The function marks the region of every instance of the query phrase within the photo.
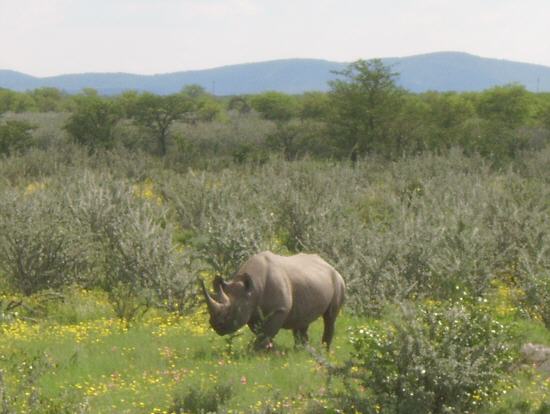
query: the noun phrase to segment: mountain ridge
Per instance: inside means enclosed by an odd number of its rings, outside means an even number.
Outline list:
[[[163,74],[145,75],[121,72],[92,72],[41,77],[36,77],[13,70],[0,70],[0,88],[23,91],[44,87],[54,87],[70,93],[77,93],[84,88],[95,88],[100,94],[110,95],[129,90],[147,91],[159,94],[178,93],[185,85],[198,84],[216,95],[229,95],[252,94],[272,90],[296,94],[308,91],[325,91],[329,89],[328,82],[338,76],[333,72],[341,70],[349,63],[317,59],[295,58],[229,65],[206,69],[172,72]],[[514,83],[522,84],[530,91],[550,91],[550,67],[546,66],[503,59],[486,58],[462,52],[435,52],[401,57],[381,58],[384,63],[400,74],[397,80],[399,85],[413,92],[438,91],[478,91],[499,85]]]

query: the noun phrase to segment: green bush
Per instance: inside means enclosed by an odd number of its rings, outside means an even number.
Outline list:
[[[153,304],[155,300],[164,300],[170,308],[183,308],[187,299],[186,290],[190,284],[189,275],[181,268],[191,270],[183,263],[184,258],[172,241],[172,232],[169,226],[164,228],[159,224],[154,222],[153,216],[136,209],[129,214],[104,226],[100,234],[103,247],[103,270],[100,284],[113,304],[117,315],[130,322],[140,309],[145,310]]]
[[[168,411],[171,413],[181,414],[188,413],[198,414],[215,413],[219,410],[222,405],[232,397],[233,393],[233,389],[230,385],[224,384],[217,384],[211,388],[195,386],[185,392],[177,393],[174,398],[173,404]]]
[[[417,309],[403,305],[388,325],[373,326],[354,329],[350,333],[350,340],[354,349],[347,374],[339,374],[344,376],[345,390],[338,395],[339,404],[346,412],[385,413],[458,413],[471,412],[492,401],[498,394],[498,383],[506,369],[513,360],[513,355],[508,345],[509,339],[505,328],[479,307],[462,303],[457,303],[449,307],[436,304],[422,306]]]
[[[122,149],[90,155],[72,144],[64,151],[55,152],[34,149],[23,155],[11,156],[0,163],[0,196],[7,212],[0,220],[11,233],[51,227],[51,235],[63,232],[68,250],[79,249],[79,281],[96,282],[104,279],[108,252],[112,278],[127,271],[139,276],[144,268],[163,269],[152,280],[136,285],[136,291],[145,286],[148,290],[146,303],[167,300],[178,309],[194,291],[190,284],[199,268],[229,276],[251,254],[267,249],[284,254],[300,251],[318,253],[342,273],[347,283],[347,307],[355,313],[379,315],[386,303],[396,300],[453,299],[488,295],[494,279],[512,279],[527,295],[528,308],[544,302],[541,289],[533,288],[548,272],[548,219],[550,211],[548,181],[548,149],[524,154],[522,162],[504,170],[495,170],[480,156],[466,157],[456,149],[443,156],[425,154],[390,163],[376,158],[351,163],[308,160],[289,162],[274,157],[263,164],[242,164],[220,169],[221,163],[206,170],[170,168],[160,159],[141,153],[132,153]],[[51,219],[44,213],[34,215],[30,207],[8,206],[11,195],[16,193],[21,206],[41,197],[60,200]],[[22,195],[26,186],[48,184],[32,197]],[[151,187],[150,199],[143,198],[144,183]],[[125,264],[122,252],[134,260]],[[11,278],[11,271],[4,270],[3,279]],[[210,132],[223,126],[213,123]],[[37,242],[40,238],[29,236],[29,242]],[[65,284],[62,278],[53,287]],[[9,216],[20,217],[11,223]],[[206,126],[198,123],[197,131]],[[144,251],[142,257],[133,251]]]
[[[13,191],[4,192],[0,198],[0,271],[6,278],[7,284],[17,291],[27,295],[46,289],[58,288],[66,284],[71,284],[79,281],[87,266],[86,245],[80,234],[71,231],[71,223],[67,218],[65,209],[60,200],[40,189],[40,185],[36,183],[34,193],[29,193],[30,186],[24,194]]]
[[[88,283],[101,287],[108,295],[117,315],[128,322],[155,303],[165,302],[171,309],[182,309],[189,294],[188,289],[191,278],[189,274],[192,270],[183,251],[178,248],[173,239],[173,230],[166,220],[166,209],[162,204],[160,196],[156,194],[150,182],[139,183],[132,186],[105,176],[84,175],[81,180],[77,180],[66,187],[66,204],[70,209],[75,225],[87,239],[94,253],[95,277]]]
[[[548,269],[539,273],[531,274],[523,280],[523,287],[525,291],[525,304],[535,318],[542,320],[547,329],[550,329],[550,273]]]
[[[282,124],[278,124],[275,131],[267,136],[266,141],[267,146],[274,151],[282,154],[285,159],[289,161],[295,160],[298,156],[300,151],[300,136],[302,132],[299,125],[286,123]]]
[[[214,273],[223,277],[228,277],[236,272],[239,268],[248,258],[262,250],[263,240],[263,236],[257,227],[252,223],[245,219],[241,220],[233,216],[221,218],[212,220],[207,227],[207,233],[196,239],[193,244],[197,257],[207,264]]]
[[[5,414],[27,413],[46,414],[86,414],[91,412],[88,401],[80,392],[73,390],[66,390],[60,395],[55,397],[47,396],[40,385],[41,378],[53,368],[51,358],[45,353],[29,354],[19,351],[24,355],[17,355],[24,359],[17,369],[17,378],[16,385],[10,384],[4,376],[4,371],[0,369],[0,413]],[[12,353],[9,358],[14,358]]]

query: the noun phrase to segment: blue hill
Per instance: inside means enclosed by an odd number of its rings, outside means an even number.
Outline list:
[[[252,94],[272,90],[288,93],[299,93],[316,90],[321,91],[329,90],[328,81],[336,77],[333,72],[344,68],[347,63],[313,59],[288,59],[226,66],[211,69],[152,75],[142,75],[122,73],[93,73],[71,74],[40,78],[9,70],[0,70],[0,87],[20,91],[30,90],[41,87],[55,87],[70,93],[76,93],[85,88],[94,88],[102,94],[115,94],[127,90],[147,91],[159,94],[178,93],[185,85],[198,84],[217,95]],[[550,91],[550,67],[511,61],[485,58],[458,52],[439,52],[428,54],[397,58],[387,58],[382,60],[400,74],[398,84],[413,92],[423,92],[428,90],[443,91],[478,91],[498,85],[518,83],[533,91]]]

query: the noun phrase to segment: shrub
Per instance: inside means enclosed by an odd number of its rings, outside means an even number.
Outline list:
[[[234,163],[239,164],[244,164],[248,163],[260,165],[264,164],[268,161],[269,157],[268,153],[264,148],[260,148],[256,145],[252,143],[238,143],[235,147],[232,153],[232,158]]]
[[[456,413],[471,412],[492,401],[498,393],[497,385],[504,371],[512,363],[512,352],[507,344],[508,336],[504,327],[478,306],[456,303],[447,308],[438,304],[425,305],[415,309],[404,305],[387,325],[363,327],[350,331],[350,340],[354,349],[348,365],[350,369],[344,378],[345,390],[337,396],[345,412],[386,413]]]
[[[262,250],[262,236],[257,227],[253,224],[246,220],[241,221],[233,217],[216,219],[210,223],[206,234],[196,240],[194,247],[196,249],[198,257],[210,267],[215,274],[227,277],[233,274],[252,255]]]
[[[287,161],[291,161],[298,158],[300,148],[299,147],[300,134],[302,133],[299,125],[286,123],[279,123],[275,131],[266,137],[266,144],[272,150],[282,154]]]
[[[59,199],[46,193],[42,188],[42,183],[27,186],[27,193],[5,192],[0,199],[0,269],[7,279],[7,283],[14,289],[27,295],[49,288],[57,288],[63,285],[76,282],[87,265],[85,250],[86,246],[78,233],[71,232],[69,222],[66,217],[64,207]]]
[[[191,278],[187,272],[192,270],[190,264],[185,262],[186,255],[174,242],[172,236],[173,230],[166,220],[166,209],[162,204],[161,198],[155,192],[151,182],[133,187],[109,177],[86,175],[81,180],[68,187],[68,199],[66,203],[70,208],[77,226],[88,238],[96,254],[94,260],[97,277],[89,283],[98,285],[106,291],[117,315],[128,322],[135,318],[141,311],[145,311],[155,302],[163,301],[172,309],[183,307],[188,296],[188,288]]]
[[[527,307],[536,318],[542,320],[547,329],[550,329],[550,273],[548,273],[548,269],[546,269],[546,273],[530,273],[527,277],[522,280],[523,287],[526,293],[525,298],[525,303]]]
[[[182,277],[181,270],[183,258],[172,241],[171,228],[164,228],[154,221],[154,216],[145,211],[136,208],[127,215],[106,224],[102,229],[100,235],[103,247],[103,270],[100,284],[107,293],[117,315],[127,321],[133,320],[140,310],[146,311],[156,299],[164,299],[171,308],[183,306],[186,298],[185,291],[190,282]]]
[[[22,352],[24,359],[17,369],[17,377],[15,381],[8,381],[8,375],[4,376],[4,371],[0,369],[0,413],[5,414],[12,414],[26,412],[40,414],[86,414],[91,412],[87,399],[82,396],[80,392],[72,390],[65,390],[60,396],[52,397],[46,394],[40,385],[43,376],[53,369],[51,358],[45,353],[39,353],[32,355]]]
[[[208,388],[200,387],[196,385],[190,388],[187,392],[176,394],[174,398],[173,403],[168,412],[177,414],[190,413],[194,413],[201,414],[218,412],[221,405],[222,405],[232,397],[233,391],[232,387],[227,384],[216,384],[213,388]]]

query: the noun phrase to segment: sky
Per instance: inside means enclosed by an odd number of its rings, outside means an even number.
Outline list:
[[[216,0],[0,0],[0,69],[12,69],[36,76],[49,76],[67,73],[96,72],[124,72],[144,74],[164,73],[286,58],[315,58],[344,62],[362,59],[405,56],[441,51],[459,51],[485,57],[513,60],[550,66],[550,0]]]

